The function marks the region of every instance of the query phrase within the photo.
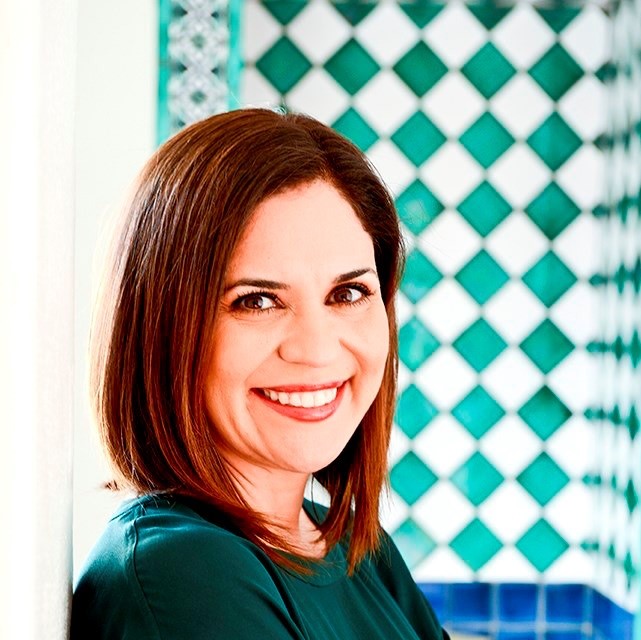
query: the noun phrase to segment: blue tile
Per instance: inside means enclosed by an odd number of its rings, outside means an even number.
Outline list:
[[[620,608],[615,605],[615,610],[612,617],[610,628],[610,635],[613,640],[632,640],[633,636],[634,618],[633,614]]]
[[[490,622],[484,623],[456,623],[452,625],[452,628],[447,630],[453,633],[459,633],[466,636],[480,636],[486,639],[489,635],[492,639],[494,637],[492,633],[490,633]]]
[[[440,583],[422,583],[418,585],[422,592],[428,600],[435,612],[438,619],[443,623],[448,617],[448,613],[446,608],[447,596],[449,585]]]
[[[424,583],[419,586],[432,605],[438,617],[446,628],[470,634],[488,635],[498,640],[632,640],[634,619],[633,614],[621,608],[601,594],[584,585],[572,584],[551,585],[519,584],[492,585],[480,583],[451,584],[445,583]],[[585,636],[585,623],[593,625],[594,633]],[[544,606],[539,609],[538,602],[540,597]],[[545,616],[543,620],[537,620],[537,614]],[[547,622],[547,628],[540,626],[543,621]]]
[[[593,624],[596,632],[594,637],[598,637],[598,633],[609,640],[632,640],[633,634],[634,615],[620,607],[597,591],[594,591],[593,600]]]
[[[539,587],[535,584],[502,584],[498,586],[498,608],[499,620],[502,622],[534,622],[537,617],[537,606]]]
[[[597,591],[595,591],[593,595],[593,624],[595,628],[602,632],[606,632],[610,625],[611,610],[613,603],[607,598]]]
[[[584,640],[584,634],[579,630],[572,631],[558,631],[546,632],[544,635],[544,640]]]
[[[462,584],[451,584],[450,595],[449,610],[452,621],[488,621],[491,617],[491,588],[489,584],[478,583]]]
[[[587,589],[584,585],[561,584],[556,585],[547,585],[544,587],[545,601],[545,618],[547,622],[556,623],[574,623],[578,624],[587,619],[588,613],[586,604],[587,596]]]

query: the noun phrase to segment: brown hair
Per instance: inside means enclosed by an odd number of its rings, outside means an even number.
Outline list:
[[[160,147],[143,169],[116,243],[92,337],[91,393],[102,439],[117,476],[117,486],[129,486],[141,493],[161,492],[185,495],[205,501],[220,510],[246,537],[279,562],[289,563],[275,548],[296,553],[240,495],[221,456],[216,429],[207,418],[204,397],[204,377],[213,328],[227,268],[236,245],[257,206],[271,195],[320,179],[329,182],[348,200],[374,243],[375,257],[388,319],[391,344],[381,388],[354,435],[337,459],[313,476],[331,495],[330,509],[319,529],[329,548],[350,534],[349,561],[350,572],[364,556],[377,548],[380,529],[378,517],[379,498],[386,481],[386,459],[395,401],[397,356],[394,302],[403,256],[401,236],[393,202],[371,165],[356,147],[328,127],[305,115],[277,113],[266,109],[245,109],[214,116],[187,127]]]

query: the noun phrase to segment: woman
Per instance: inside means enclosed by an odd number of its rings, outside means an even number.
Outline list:
[[[396,351],[394,301],[402,260],[402,243],[392,200],[362,154],[341,136],[311,118],[250,108],[217,116],[190,126],[163,145],[145,166],[117,243],[94,339],[92,390],[103,442],[115,469],[117,486],[132,489],[139,497],[127,502],[111,521],[82,573],[73,598],[72,638],[372,639],[440,639],[446,637],[378,519],[379,497],[385,482],[387,451],[395,399]],[[303,499],[310,477],[312,493],[322,487],[330,496],[328,510]]]

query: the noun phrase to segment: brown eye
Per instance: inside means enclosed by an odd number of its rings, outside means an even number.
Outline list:
[[[348,305],[356,304],[362,301],[371,294],[365,287],[352,285],[348,286],[342,287],[332,292],[329,299],[330,303]]]
[[[269,295],[258,293],[241,296],[235,301],[233,305],[234,308],[241,311],[268,311],[277,307],[275,299]]]

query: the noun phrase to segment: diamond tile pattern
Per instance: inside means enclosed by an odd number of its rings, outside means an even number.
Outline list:
[[[448,71],[447,67],[438,57],[423,41],[419,41],[416,45],[409,50],[393,67],[396,73],[414,92],[417,96],[421,97],[435,85]]]
[[[399,332],[399,355],[401,360],[410,370],[415,371],[438,349],[439,345],[438,341],[425,327],[418,318],[412,318],[409,322],[402,326]]]
[[[544,304],[549,307],[558,301],[560,297],[570,289],[578,280],[576,276],[552,251],[548,251],[544,256],[523,275],[523,281]]]
[[[256,66],[276,89],[282,93],[288,91],[311,69],[312,65],[304,55],[287,37],[283,36],[256,62]]]
[[[572,130],[558,113],[554,112],[528,137],[527,141],[530,146],[553,172],[558,170],[583,143],[577,134]]]
[[[570,7],[556,6],[552,8],[539,9],[538,12],[545,22],[558,34],[562,32],[580,13],[579,9],[575,7]]]
[[[365,153],[379,138],[377,133],[356,110],[351,107],[332,124],[333,128],[349,139],[355,144]]]
[[[545,571],[568,549],[569,545],[567,541],[544,519],[540,519],[537,523],[530,528],[517,542],[516,547],[534,566],[539,571]]]
[[[512,212],[512,207],[502,195],[487,181],[483,181],[480,185],[473,190],[458,206],[458,210],[465,219],[481,236],[486,237]]]
[[[423,163],[445,142],[446,138],[443,134],[427,117],[424,113],[419,111],[407,120],[390,138],[414,165],[418,166]]]
[[[480,318],[469,327],[454,341],[453,346],[468,363],[478,372],[486,368],[490,363],[496,359],[503,350],[507,347],[507,343],[503,339],[492,327],[489,323],[482,318]]]
[[[413,438],[421,432],[438,413],[437,409],[433,405],[425,396],[414,384],[410,384],[399,396],[395,421],[405,434],[411,438]]]
[[[641,327],[610,347],[597,339],[598,317],[570,307],[575,287],[591,284],[641,292],[641,260],[636,277],[633,262],[613,274],[590,278],[589,263],[596,272],[599,252],[589,243],[601,221],[608,219],[608,207],[597,208],[599,219],[578,200],[587,180],[585,158],[601,157],[608,141],[603,130],[587,139],[580,114],[568,114],[568,105],[601,105],[605,93],[606,58],[584,69],[581,60],[593,59],[605,28],[586,34],[584,24],[608,24],[607,14],[589,3],[572,6],[525,2],[378,2],[246,0],[245,14],[264,21],[260,43],[248,42],[241,103],[309,104],[311,115],[333,114],[329,123],[380,162],[384,180],[391,186],[408,245],[407,265],[401,283],[399,349],[401,386],[394,420],[401,446],[389,476],[402,517],[392,523],[393,536],[415,574],[430,582],[432,559],[456,556],[471,579],[487,570],[491,581],[501,580],[502,550],[523,557],[523,571],[515,564],[508,569],[511,579],[585,563],[589,548],[567,534],[567,523],[557,506],[571,495],[583,500],[593,489],[612,492],[611,484],[582,484],[589,463],[577,463],[575,451],[561,451],[557,444],[568,429],[587,442],[594,436],[575,398],[587,397],[578,387],[585,376],[576,367],[587,335],[595,336],[589,347],[596,356],[641,361]],[[432,534],[426,505],[445,486],[459,498],[465,523],[455,525],[447,542]],[[333,50],[311,55],[315,33],[304,34],[305,15],[319,4],[345,27]],[[435,449],[446,417],[474,447],[451,464],[447,477],[438,477]],[[501,509],[486,509],[509,483],[515,498],[536,515],[516,534]],[[520,310],[494,304],[508,285],[521,287],[539,314],[527,325]],[[627,184],[631,194],[618,200],[614,210],[637,225],[632,196],[641,189],[636,173],[624,176],[622,167],[613,195]],[[502,437],[517,422],[533,450],[519,453],[519,469],[500,461],[513,458],[510,448],[500,449]],[[639,487],[627,477],[616,489],[628,515],[638,507]],[[628,437],[639,432],[638,406],[635,411],[620,409],[618,420]],[[616,561],[634,567],[631,554],[604,537],[592,547],[613,548]],[[505,399],[512,384],[522,395],[505,406],[492,395],[502,385]],[[513,381],[508,364],[515,353],[526,363],[512,374],[532,379]],[[506,329],[516,322],[525,327],[516,340]],[[380,37],[381,23],[398,25]],[[614,416],[613,407],[592,415]],[[513,469],[508,479],[500,469]]]
[[[641,131],[641,69],[639,65],[641,0],[625,0],[616,4],[613,14],[613,61],[605,70],[609,81],[609,127],[601,142],[609,161],[606,168],[606,196],[603,206],[606,215],[599,218],[604,254],[600,270],[592,280],[600,290],[600,306],[602,310],[602,332],[592,346],[602,365],[598,372],[598,387],[605,390],[588,413],[599,432],[597,468],[592,471],[595,499],[601,508],[597,529],[585,546],[592,551],[596,566],[596,588],[637,614],[641,593],[641,522],[638,498],[641,490],[639,425],[641,368],[639,335],[641,331],[641,291],[639,287],[641,260],[641,231],[638,199],[641,185],[641,158],[639,154]],[[580,16],[571,24],[577,25]]]
[[[410,505],[414,504],[418,499],[432,487],[437,480],[437,476],[427,467],[415,453],[409,452],[398,462],[392,468],[390,474],[390,480],[392,488]]]
[[[532,220],[549,239],[553,240],[565,230],[569,224],[575,220],[581,211],[580,207],[563,191],[556,182],[550,182],[540,194],[524,209]]]
[[[492,531],[479,519],[475,518],[454,538],[450,544],[452,548],[473,571],[476,571],[488,562],[502,547],[502,543]]]
[[[571,412],[547,386],[543,386],[519,409],[518,414],[524,421],[541,439],[545,440],[566,422],[571,417]]]
[[[396,199],[396,204],[400,219],[403,223],[413,234],[418,235],[446,208],[425,185],[421,180],[414,180]]]
[[[353,96],[381,69],[378,64],[357,40],[349,39],[325,64],[325,69],[343,89]]]
[[[509,280],[509,276],[484,248],[478,253],[456,274],[456,279],[459,283],[476,302],[480,304],[484,304],[495,294],[499,291],[504,284]]]
[[[400,287],[402,291],[412,303],[417,303],[442,279],[442,275],[436,267],[427,259],[423,253],[417,250],[413,250],[406,258],[405,270],[403,276]]]
[[[544,506],[562,490],[569,483],[569,477],[554,460],[544,451],[525,469],[517,476],[517,480],[540,505]]]
[[[514,142],[514,138],[500,122],[491,113],[486,112],[461,136],[460,142],[480,165],[487,170]]]
[[[521,343],[520,347],[524,352],[544,374],[548,373],[555,367],[573,350],[574,346],[567,336],[564,335],[552,321],[546,319]]]
[[[514,8],[511,6],[503,6],[489,5],[485,6],[480,4],[469,4],[468,9],[486,29],[491,30]]]
[[[500,485],[504,479],[500,472],[480,453],[476,452],[452,475],[451,481],[465,496],[474,506],[478,506],[488,498]]]
[[[580,66],[560,44],[558,42],[552,47],[542,57],[529,71],[530,75],[537,83],[553,100],[557,101],[583,76],[583,71]]]
[[[461,69],[463,74],[475,87],[484,98],[488,99],[495,95],[515,74],[516,70],[492,43],[488,41]]]
[[[477,386],[452,410],[452,414],[475,438],[479,439],[500,419],[505,415],[505,411],[482,387]]]
[[[358,25],[365,17],[369,15],[374,8],[374,5],[369,3],[341,2],[336,2],[332,4],[336,10],[353,26]]]
[[[286,2],[279,0],[264,0],[262,4],[273,16],[282,25],[288,25],[305,7],[305,2],[301,0],[290,0]]]
[[[414,568],[427,556],[436,548],[436,544],[428,534],[414,521],[411,518],[404,521],[396,530],[393,534],[394,540],[404,557],[409,567]]]

